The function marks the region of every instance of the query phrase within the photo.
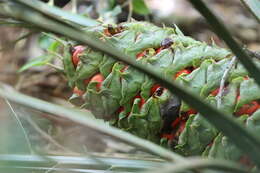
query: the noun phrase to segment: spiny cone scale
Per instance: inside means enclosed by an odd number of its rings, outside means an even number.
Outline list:
[[[209,123],[196,111],[180,100],[153,80],[131,67],[115,60],[109,56],[85,46],[76,45],[71,52],[65,49],[64,62],[64,69],[70,85],[73,89],[74,93],[71,99],[72,102],[84,108],[91,110],[96,117],[108,120],[115,126],[138,136],[160,144],[184,155],[202,155],[208,157],[215,157],[242,161],[246,158],[231,142]],[[118,26],[102,25],[90,28],[86,31],[111,44],[125,53],[136,58],[136,60],[163,71],[166,76],[177,82],[185,88],[199,95],[212,105],[216,105],[221,80],[225,71],[228,67],[233,56],[231,52],[215,45],[211,46],[184,36],[178,28],[161,28],[145,22],[122,23]],[[260,134],[260,112],[259,107],[260,89],[254,81],[249,77],[247,71],[238,63],[231,69],[223,91],[222,103],[219,108],[228,114],[236,116],[240,122],[244,124],[245,128],[252,129],[256,134]],[[260,60],[255,60],[256,65],[260,66]]]

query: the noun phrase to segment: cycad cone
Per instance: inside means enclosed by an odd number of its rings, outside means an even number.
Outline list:
[[[74,95],[70,100],[84,108],[91,110],[96,117],[108,120],[115,126],[143,138],[159,143],[185,155],[200,155],[236,160],[240,160],[244,158],[241,152],[224,136],[201,116],[198,112],[176,98],[172,93],[162,87],[153,80],[131,67],[116,61],[112,58],[102,53],[83,46],[76,46],[70,54],[64,52],[64,67],[70,86],[74,88]],[[130,23],[124,23],[118,26],[102,25],[90,28],[86,31],[119,49],[130,56],[135,57],[137,61],[157,70],[167,77],[177,82],[186,89],[199,95],[212,105],[216,105],[216,97],[224,71],[228,66],[233,56],[228,50],[196,41],[189,37],[184,36],[178,28],[161,28],[145,22],[134,22]],[[256,83],[249,77],[247,72],[239,62],[231,70],[225,85],[220,109],[230,115],[236,116],[245,127],[251,130],[256,134],[260,134],[260,112],[259,108],[260,90]],[[255,59],[255,63],[259,66],[260,62]]]

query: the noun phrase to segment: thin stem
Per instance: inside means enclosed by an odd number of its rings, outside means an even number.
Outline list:
[[[23,126],[23,125],[19,117],[8,100],[6,98],[5,101],[9,107],[13,114],[16,121],[22,130],[23,133],[29,149],[31,153],[32,155],[33,153],[33,151],[31,143],[24,127]]]
[[[129,14],[128,12],[127,22],[130,22],[132,17],[133,11],[133,7],[132,0],[129,0],[129,5],[128,3],[129,9]]]
[[[77,0],[72,0],[72,13],[77,14]]]
[[[217,99],[217,108],[220,108],[222,100],[224,90],[225,84],[226,81],[232,68],[235,64],[237,61],[237,59],[235,55],[231,60],[224,72],[224,73],[221,80],[219,91],[216,97]]]
[[[51,167],[46,171],[44,172],[46,173],[50,173],[57,170],[54,169],[58,167],[60,163],[56,163],[55,165]]]
[[[43,34],[58,42],[64,46],[67,44],[65,41],[59,38],[53,34],[48,33],[44,32],[42,32]]]
[[[54,0],[49,0],[48,5],[53,6],[54,6]]]
[[[58,72],[60,73],[64,73],[64,69],[57,66],[51,63],[49,63],[45,64],[53,68]]]
[[[260,14],[259,9],[260,11],[260,4],[259,0],[254,0],[256,1],[252,0],[240,0],[244,5],[251,13],[255,18],[259,24],[260,22]]]
[[[59,54],[58,53],[53,51],[47,50],[48,54],[50,54],[58,58],[59,60],[63,60],[63,57]]]
[[[30,117],[31,116],[23,116],[32,127],[45,139],[53,144],[53,145],[62,150],[69,153],[75,153],[75,152],[65,147],[60,144],[55,140],[48,134],[39,127]]]

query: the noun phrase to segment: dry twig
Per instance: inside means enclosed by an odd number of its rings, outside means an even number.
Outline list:
[[[224,89],[225,85],[225,83],[229,75],[229,73],[234,65],[237,61],[237,59],[235,55],[231,60],[229,64],[225,70],[221,80],[219,91],[216,97],[217,99],[217,107],[218,109],[221,105],[223,94]]]

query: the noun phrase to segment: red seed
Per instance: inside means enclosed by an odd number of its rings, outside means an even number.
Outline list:
[[[209,142],[211,143],[207,144],[207,147],[211,147],[213,144],[213,142]]]
[[[93,76],[90,80],[90,82],[97,82],[96,89],[97,87],[97,91],[100,91],[101,86],[103,81],[104,81],[104,79],[103,75],[99,74],[97,74]]]
[[[249,167],[252,167],[253,165],[253,164],[249,157],[245,155],[241,157],[240,156],[239,163],[240,163]]]
[[[128,69],[129,65],[128,67],[127,65],[123,67],[120,71],[121,72],[123,72]]]
[[[135,96],[133,100],[135,100],[137,98],[141,99],[140,100],[139,104],[139,108],[143,108],[142,107],[145,103],[146,102],[145,99],[143,99],[140,95],[139,93],[137,96]]]
[[[151,95],[156,92],[157,89],[161,87],[159,84],[155,84],[155,86],[154,84],[150,90]]]
[[[118,114],[124,111],[126,109],[122,106],[120,106],[117,111]]]
[[[173,135],[173,138],[175,138],[175,137],[180,135],[183,130],[184,130],[186,123],[186,122],[182,120],[179,122],[179,126],[177,130]]]
[[[119,114],[124,111],[125,111],[125,107],[121,106],[117,109],[116,113]],[[129,116],[131,112],[127,112],[126,115],[127,116]]]
[[[237,104],[240,99],[240,91],[237,92],[236,101],[235,101]]]
[[[245,75],[244,80],[248,80],[249,78],[250,77],[246,76]]]
[[[90,79],[86,79],[85,78],[84,83],[86,86],[90,81],[92,79],[88,78]]]
[[[190,74],[191,72],[191,70],[185,69],[183,70],[182,70],[176,73],[175,75],[175,79],[181,75],[184,74]]]
[[[80,45],[79,46],[75,46],[74,48],[75,52],[74,50],[72,57],[72,61],[74,65],[75,69],[78,64],[80,60],[79,58],[79,54],[81,54],[85,49],[85,47]]]
[[[176,128],[177,126],[181,121],[182,120],[181,117],[179,117],[173,121],[171,125],[173,127],[171,128]]]
[[[196,110],[191,108],[191,110],[190,108],[187,112],[187,115],[196,114],[199,112],[197,111]]]
[[[123,26],[119,26],[115,27],[109,24],[106,29],[103,30],[105,31],[103,31],[106,36],[110,37],[116,34],[121,33],[124,29],[124,27]]]
[[[156,54],[160,53],[160,52],[165,48],[161,47],[157,49],[156,50]]]
[[[218,88],[213,91],[211,93],[212,96],[216,96],[219,92],[219,88]]]
[[[235,114],[238,115],[248,114],[249,115],[253,114],[254,112],[260,108],[260,106],[257,101],[252,101],[251,103],[243,105]]]
[[[104,30],[104,34],[109,37],[113,36],[112,35],[109,31],[109,29],[107,28],[105,29]]]
[[[166,138],[168,140],[172,140],[174,137],[174,135],[172,134],[163,134],[162,133],[161,138]]]
[[[84,93],[85,92],[81,90],[76,87],[74,87],[73,92],[75,94],[79,96],[82,96]]]
[[[175,133],[178,134],[179,134],[184,130],[186,123],[185,121],[181,121],[180,126],[177,132]]]
[[[145,57],[146,51],[145,49],[144,51],[139,53],[136,55],[136,59],[139,59],[143,57],[144,55]]]

